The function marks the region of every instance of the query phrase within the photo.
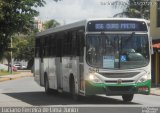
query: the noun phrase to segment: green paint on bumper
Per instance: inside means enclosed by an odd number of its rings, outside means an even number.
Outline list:
[[[151,82],[151,80],[149,80],[145,82],[141,83],[123,84],[114,84],[98,83],[94,83],[90,81],[87,81],[86,79],[85,84],[85,95],[92,95],[99,94],[114,95],[130,94],[146,94],[146,95],[150,94]],[[144,86],[148,88],[148,91],[138,91],[139,86],[140,87],[144,87]]]

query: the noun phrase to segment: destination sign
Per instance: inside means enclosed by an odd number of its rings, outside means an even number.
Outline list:
[[[147,31],[147,27],[145,23],[144,22],[134,21],[91,21],[93,22],[89,22],[88,25],[88,31],[96,32],[97,30],[97,32],[100,31]]]

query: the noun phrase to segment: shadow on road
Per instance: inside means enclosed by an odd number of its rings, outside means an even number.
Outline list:
[[[92,105],[97,104],[101,104],[99,105],[104,104],[133,104],[137,105],[139,103],[128,102],[130,103],[125,103],[121,100],[111,98],[107,97],[98,96],[82,97],[81,97],[79,101],[74,101],[70,96],[70,95],[63,94],[53,95],[47,95],[43,92],[20,92],[16,93],[4,93],[4,94],[16,99],[17,99],[24,102],[34,106],[47,105],[71,105],[75,104],[73,105],[80,104],[90,104]]]

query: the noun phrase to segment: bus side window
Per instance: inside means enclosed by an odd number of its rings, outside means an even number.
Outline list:
[[[72,56],[76,56],[77,50],[76,35],[76,31],[73,31],[72,34]]]
[[[68,32],[68,41],[67,39],[68,47],[67,52],[68,56],[72,56],[72,36],[71,32]]]
[[[40,38],[36,38],[35,47],[35,57],[40,57]]]
[[[65,33],[63,32],[60,33],[61,46],[61,51],[60,49],[61,53],[61,57],[64,57],[65,55],[65,50],[64,52],[65,48],[65,41],[64,43],[65,39]]]
[[[45,41],[44,43],[44,38],[40,38],[40,49],[39,47],[40,51],[40,54],[41,62],[43,62],[44,53],[45,53],[44,49],[44,45]]]
[[[40,57],[44,56],[43,55],[43,40],[42,42],[43,39],[41,37],[40,42]]]
[[[52,45],[53,47],[52,42],[52,34],[51,36],[50,34],[49,39],[48,52],[48,56],[50,56],[51,58],[52,54]]]
[[[69,36],[68,37],[68,32],[64,32],[63,39],[63,56],[68,56],[69,55],[68,52],[68,44],[69,44],[68,40]]]
[[[56,39],[54,35],[52,35],[51,42],[51,56],[55,57],[56,55]]]
[[[49,49],[48,51],[49,46],[48,48],[49,44],[49,39],[48,35],[45,39],[44,48],[44,53],[45,51],[44,56],[47,57],[48,57]]]
[[[57,33],[55,38],[56,40],[56,57],[59,57],[59,42],[58,38],[59,40],[58,35]]]
[[[54,42],[55,46],[55,50],[54,55],[56,58],[58,55],[58,45],[57,34],[56,35],[55,33],[54,38],[55,44]]]
[[[78,31],[77,32],[77,55],[79,56],[83,56],[84,52],[84,30],[80,30]]]
[[[62,37],[61,33],[58,33],[56,36],[56,53],[57,51],[56,56],[58,57],[62,57]]]

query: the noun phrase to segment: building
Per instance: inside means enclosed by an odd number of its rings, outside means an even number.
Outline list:
[[[34,25],[34,29],[38,29],[39,33],[40,32],[44,30],[43,23],[41,20],[36,17],[35,18],[34,23],[33,27]]]
[[[150,32],[153,42],[152,40],[154,53],[152,56],[152,83],[156,85],[159,85],[160,83],[160,0],[151,0],[150,13]]]

